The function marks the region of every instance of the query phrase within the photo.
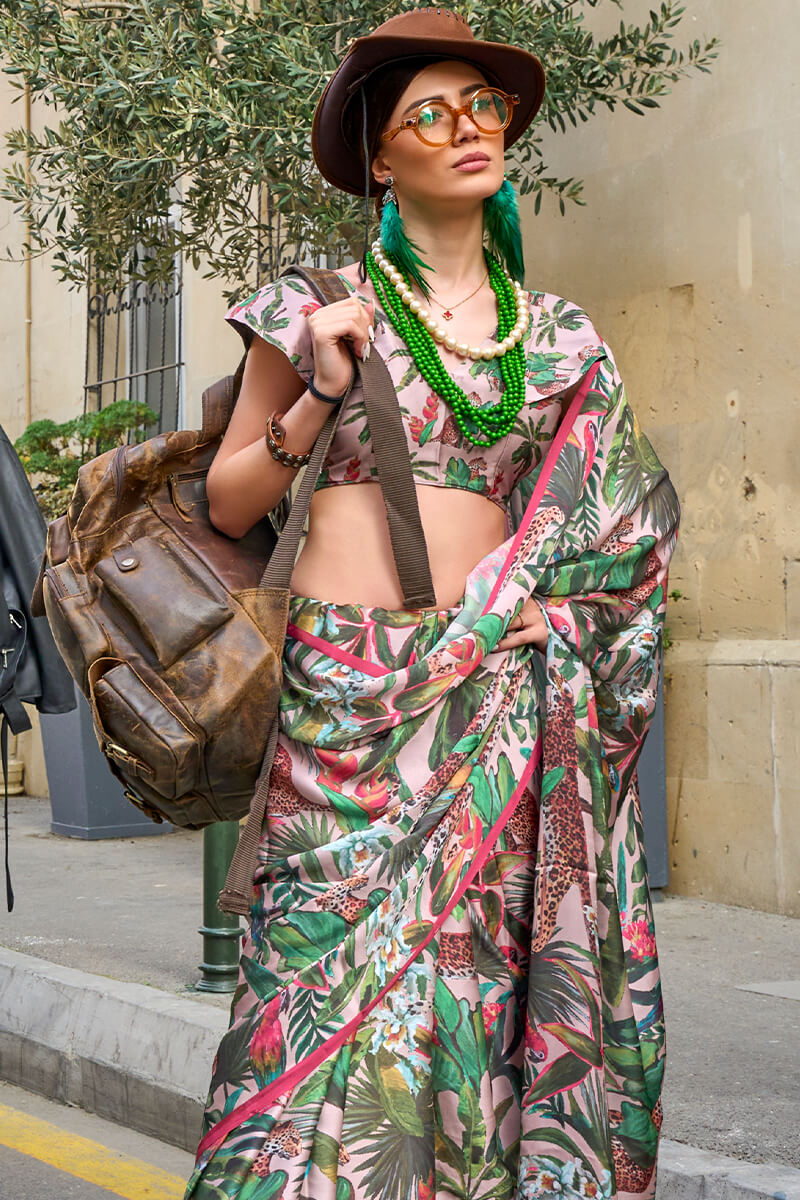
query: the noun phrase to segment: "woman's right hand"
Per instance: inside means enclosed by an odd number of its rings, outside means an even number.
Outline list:
[[[322,391],[332,396],[339,395],[347,389],[353,370],[351,351],[363,357],[369,353],[368,348],[374,338],[374,303],[356,293],[342,300],[325,305],[309,314],[308,321],[312,341],[315,385]]]

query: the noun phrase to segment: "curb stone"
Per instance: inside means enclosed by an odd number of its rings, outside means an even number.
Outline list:
[[[120,982],[62,966],[0,947],[0,1078],[51,1099],[74,1105],[194,1153],[196,1149],[213,1056],[228,1025],[227,1010],[138,984]],[[800,1200],[800,1170],[774,1163],[754,1164],[662,1138],[659,1151],[656,1200]]]
[[[68,968],[0,947],[0,1078],[48,1098],[76,1106],[194,1153],[199,1139],[203,1106],[217,1045],[228,1024],[227,1010],[137,984],[121,982]]]
[[[768,1200],[800,1200],[800,1170],[777,1163],[756,1164],[662,1138],[659,1150],[657,1174],[656,1200]]]

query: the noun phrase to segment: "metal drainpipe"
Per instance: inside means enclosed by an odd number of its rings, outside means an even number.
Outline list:
[[[238,915],[221,912],[217,905],[217,898],[224,884],[227,871],[239,837],[239,824],[235,821],[226,821],[207,826],[203,834],[203,925],[199,930],[203,938],[203,961],[200,965],[201,978],[197,984],[197,990],[209,992],[226,993],[234,991],[237,983],[241,933]]]

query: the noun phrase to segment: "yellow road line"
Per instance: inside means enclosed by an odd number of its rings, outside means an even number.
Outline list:
[[[154,1166],[111,1150],[94,1141],[69,1133],[58,1127],[28,1114],[0,1104],[0,1144],[109,1191],[125,1200],[182,1200],[185,1190],[185,1181]]]

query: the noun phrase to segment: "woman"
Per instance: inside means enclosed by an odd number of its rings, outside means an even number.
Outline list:
[[[543,75],[537,58],[518,48],[476,41],[463,19],[445,9],[402,13],[352,45],[316,108],[312,143],[318,168],[336,186],[383,196],[380,245],[339,273],[351,295],[323,308],[297,277],[271,283],[228,314],[250,345],[240,398],[208,481],[212,520],[229,535],[240,536],[277,503],[297,474],[289,454],[304,456],[342,395],[340,422],[311,506],[308,538],[294,570],[278,745],[231,1025],[216,1059],[198,1162],[186,1196],[328,1200],[519,1200],[552,1192],[581,1196],[654,1195],[664,1044],[659,978],[634,768],[654,705],[668,561],[678,524],[675,492],[628,408],[611,354],[579,307],[520,287],[522,260],[513,194],[503,175],[503,151],[526,129],[542,99]],[[435,592],[434,606],[404,609],[360,388],[351,382],[354,355],[367,359],[373,346],[386,362],[397,391]],[[483,253],[485,231],[498,254]]]

